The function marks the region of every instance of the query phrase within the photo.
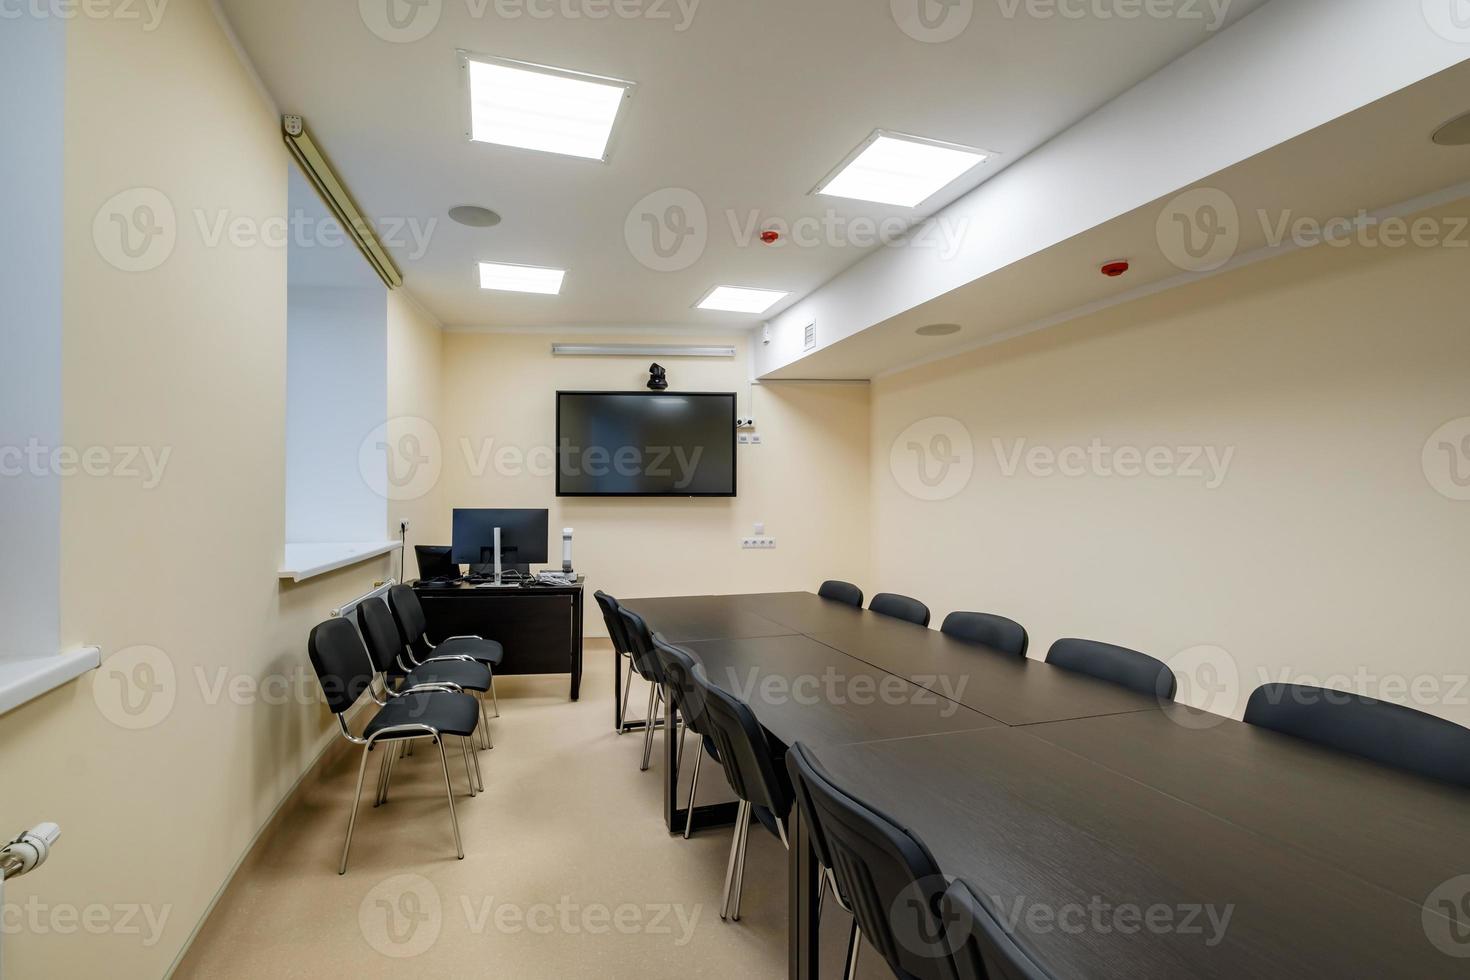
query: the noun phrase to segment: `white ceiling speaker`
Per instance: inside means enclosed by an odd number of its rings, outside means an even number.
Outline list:
[[[937,323],[918,327],[916,333],[921,336],[930,337],[945,336],[957,333],[962,329],[961,325],[954,323]]]
[[[499,224],[502,220],[499,214],[486,208],[470,205],[462,205],[451,208],[448,213],[450,218],[461,225],[478,228],[491,227]]]
[[[1447,123],[1434,133],[1432,138],[1434,143],[1444,146],[1463,146],[1470,145],[1470,112]]]

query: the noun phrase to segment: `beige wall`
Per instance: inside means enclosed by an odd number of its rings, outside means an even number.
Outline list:
[[[1267,677],[1351,687],[1469,724],[1466,651],[1470,620],[1463,594],[1470,577],[1470,505],[1435,491],[1420,457],[1427,440],[1445,421],[1470,416],[1470,335],[1464,320],[1465,249],[1323,249],[1244,269],[1026,338],[878,380],[873,395],[874,584],[925,598],[938,618],[956,607],[1002,612],[1029,627],[1034,657],[1063,635],[1119,642],[1181,664],[1181,682],[1192,701],[1238,716],[1250,691]],[[1045,465],[1006,476],[991,440],[1001,440],[1003,458],[1023,439],[1029,447],[1199,446],[1235,452],[1224,481],[1213,491],[1194,478],[1045,475]],[[973,478],[951,499],[927,502],[904,490],[915,465],[905,438],[895,467],[890,449],[906,426],[937,415],[955,417],[973,437]],[[1239,687],[1206,697],[1198,684],[1211,666]]]
[[[763,445],[737,447],[739,496],[719,499],[557,499],[550,461],[555,438],[556,389],[642,389],[650,358],[553,358],[548,334],[448,333],[444,338],[444,506],[549,507],[553,534],[565,525],[575,528],[575,565],[593,587],[623,596],[814,589],[824,577],[867,577],[868,389],[864,386],[802,385],[749,385],[746,337],[679,337],[680,342],[735,343],[740,351],[735,359],[673,359],[666,361],[673,389],[737,391],[738,414],[755,417]],[[759,520],[778,541],[775,550],[741,550],[740,541]],[[589,635],[606,635],[590,599],[585,623]],[[668,342],[668,337],[596,337],[599,342]],[[531,461],[519,467],[510,451],[497,466],[495,454],[505,447]]]
[[[44,870],[10,885],[3,943],[8,976],[163,976],[252,838],[331,736],[305,655],[305,634],[335,607],[397,570],[387,557],[293,586],[277,582],[284,535],[286,257],[283,248],[204,244],[193,211],[261,219],[286,214],[287,157],[274,116],[241,68],[203,0],[172,0],[156,31],[145,33],[135,21],[78,17],[68,25],[64,368],[66,445],[166,447],[171,453],[162,482],[151,491],[128,479],[70,477],[63,489],[62,638],[65,645],[96,644],[105,652],[102,669],[0,717],[0,827],[11,833],[44,818],[61,823],[63,839]],[[93,242],[93,217],[106,199],[131,187],[157,188],[178,213],[178,244],[159,269],[129,274],[108,265]],[[437,400],[438,330],[422,313],[389,296],[389,413],[432,416]],[[389,509],[430,525],[441,510],[431,496]],[[82,915],[104,915],[100,934],[77,925]]]
[[[388,407],[390,439],[440,427],[443,332],[438,323],[402,291],[388,293],[387,321]],[[390,481],[389,537],[398,537],[400,520],[410,521],[404,581],[411,581],[418,576],[412,544],[448,539],[450,516],[443,493],[443,481],[425,479],[423,489],[414,481],[405,479],[403,492],[398,492]]]

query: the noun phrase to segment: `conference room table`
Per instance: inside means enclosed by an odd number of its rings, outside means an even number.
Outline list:
[[[1031,659],[1021,659],[804,592],[625,600],[658,634],[690,651],[711,681],[746,701],[766,730],[783,744],[806,744],[838,785],[922,838],[946,876],[963,879],[1006,922],[1033,957],[1057,977],[1470,977],[1470,791],[1412,776],[1282,735],[1131,691]],[[799,808],[793,808],[789,838],[789,977],[818,978],[818,870]],[[664,738],[664,818],[671,832],[685,827],[677,782],[679,738]],[[733,822],[735,803],[696,806],[695,828]],[[837,976],[842,964],[828,962],[825,975]],[[669,707],[664,731],[678,731]]]

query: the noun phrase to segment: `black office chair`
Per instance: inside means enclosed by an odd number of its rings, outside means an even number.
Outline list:
[[[792,784],[795,804],[802,815],[808,838],[820,870],[820,880],[817,900],[819,921],[829,885],[840,907],[852,917],[846,957],[846,977],[853,976],[856,966],[856,959],[861,937],[858,923],[850,901],[836,883],[832,870],[833,860],[829,846],[816,817],[816,808],[806,782],[801,777],[802,768],[814,768],[815,764],[806,747],[799,743],[787,753],[786,763]]]
[[[682,766],[686,734],[691,730],[700,737],[686,810],[686,825],[682,834],[686,840],[690,838],[702,759],[707,752],[717,763],[721,762],[718,746],[710,736],[711,727],[701,690],[694,678],[696,662],[692,654],[686,649],[667,642],[659,633],[653,632],[652,637],[654,651],[659,661],[662,673],[668,682],[678,715],[683,721],[677,758]],[[677,786],[677,770],[673,782]]]
[[[1054,980],[1054,975],[1046,971],[1022,948],[1013,935],[1001,921],[963,880],[955,880],[941,897],[941,911],[960,980]]]
[[[1274,683],[1261,686],[1250,696],[1244,717],[1245,722],[1316,743],[1412,773],[1470,788],[1470,729],[1418,710],[1350,693],[1303,685]]]
[[[838,580],[829,580],[822,583],[818,591],[819,596],[826,599],[842,602],[857,608],[862,608],[863,598],[863,591],[853,584]]]
[[[751,815],[789,847],[785,826],[793,801],[793,793],[789,777],[760,724],[747,704],[710,682],[701,668],[692,673],[698,698],[702,699],[711,738],[715,745],[728,783],[740,800],[728,863],[721,917],[738,921]]]
[[[436,659],[448,657],[469,656],[490,668],[492,676],[490,690],[495,717],[499,718],[498,699],[494,683],[494,670],[503,662],[504,652],[500,643],[477,636],[452,636],[436,646],[428,638],[426,617],[416,594],[411,586],[399,585],[391,588],[387,594],[387,603],[398,625],[410,662],[417,666]]]
[[[1155,658],[1134,650],[1098,641],[1068,638],[1056,641],[1048,651],[1046,662],[1062,668],[1089,675],[1165,701],[1174,701],[1178,680],[1168,666]]]
[[[443,656],[420,665],[414,665],[407,658],[407,650],[396,622],[385,601],[369,598],[357,607],[358,627],[387,690],[449,684],[476,694],[480,702],[482,723],[479,727],[485,749],[493,748],[483,704],[483,695],[489,691],[493,679],[490,668],[466,655]],[[387,775],[380,779],[378,803],[386,801]],[[391,765],[384,765],[391,773]]]
[[[926,627],[929,625],[931,615],[929,609],[921,602],[915,599],[900,595],[888,593],[881,593],[874,596],[869,605],[869,610],[887,616],[903,620]]]
[[[998,615],[976,612],[955,611],[948,614],[941,625],[941,632],[964,641],[980,645],[1020,658],[1026,658],[1029,642],[1027,631],[1017,622]]]
[[[845,792],[831,781],[805,746],[797,743],[786,756],[793,782],[802,784],[810,810],[802,813],[825,838],[839,895],[845,896],[853,911],[860,935],[880,953],[896,977],[917,980],[953,980],[957,970],[943,925],[939,902],[947,883],[931,853],[921,840],[890,818]],[[850,957],[847,977],[855,975],[856,953]]]
[[[628,704],[634,667],[632,655],[622,618],[619,612],[620,605],[615,597],[601,590],[597,590],[594,594],[615,651],[620,657],[626,659],[626,674],[622,687],[622,699],[619,730],[620,735],[626,733],[628,720]]]
[[[641,616],[624,606],[618,605],[618,612],[622,622],[634,669],[650,686],[644,742],[644,748],[640,771],[647,771],[650,766],[654,731],[657,726],[657,709],[662,704],[665,679],[655,652],[650,631]],[[670,733],[665,732],[666,739]]]
[[[476,699],[447,685],[436,685],[431,689],[421,689],[381,702],[372,691],[374,665],[358,631],[347,619],[335,618],[315,626],[308,639],[308,654],[330,709],[337,718],[343,738],[363,747],[353,804],[338,873],[345,874],[369,752],[378,744],[428,737],[439,746],[457,854],[460,859],[464,857],[443,738],[459,737],[472,794],[474,790],[468,741],[475,729],[481,713]],[[361,736],[352,735],[344,715],[366,691],[381,707],[367,723]]]

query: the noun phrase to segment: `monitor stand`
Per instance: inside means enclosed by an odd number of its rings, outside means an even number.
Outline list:
[[[497,589],[509,589],[520,588],[521,580],[506,581],[502,564],[501,541],[501,528],[497,526],[493,532],[494,555],[493,562],[493,579],[489,582],[477,584],[476,588]]]

